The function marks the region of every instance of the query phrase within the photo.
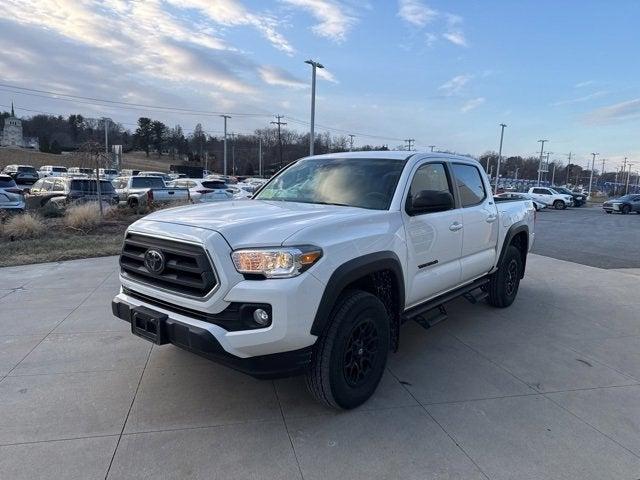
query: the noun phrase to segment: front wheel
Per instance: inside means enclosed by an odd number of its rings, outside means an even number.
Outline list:
[[[553,204],[554,208],[557,210],[565,209],[566,207],[565,203],[561,200],[555,200]]]
[[[507,249],[506,253],[497,271],[491,275],[487,290],[489,294],[488,303],[494,307],[503,308],[510,306],[516,298],[523,269],[522,259],[520,250],[511,244]]]
[[[621,210],[621,213],[625,215],[629,213],[631,209],[632,208],[628,205],[624,205]]]
[[[365,402],[374,393],[383,375],[390,344],[390,333],[389,316],[383,303],[376,297],[370,293],[358,290],[352,290],[341,295],[332,311],[327,329],[318,339],[312,358],[311,367],[305,378],[308,388],[317,400],[332,408],[347,409],[355,408]]]

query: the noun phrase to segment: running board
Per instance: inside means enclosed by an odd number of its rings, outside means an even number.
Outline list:
[[[481,287],[490,281],[488,277],[484,277],[473,282],[441,295],[409,309],[404,312],[403,317],[403,321],[411,320],[441,306],[448,302],[465,295],[472,291]],[[474,297],[479,299],[482,295],[474,296]]]
[[[465,299],[469,301],[470,303],[475,304],[480,302],[484,300],[488,297],[488,292],[487,292],[483,290],[479,290],[478,292],[471,292],[473,291],[468,292],[463,295]]]
[[[437,324],[447,319],[447,315],[445,307],[441,305],[435,309],[433,314],[429,316],[423,315],[419,315],[412,318],[414,321],[424,328],[427,329],[431,328]]]

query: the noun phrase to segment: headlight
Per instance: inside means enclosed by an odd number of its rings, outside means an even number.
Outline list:
[[[318,247],[307,245],[304,246],[288,247],[245,249],[232,252],[232,259],[235,267],[238,272],[244,274],[262,275],[267,278],[288,278],[296,276],[308,269],[322,257],[322,250]]]

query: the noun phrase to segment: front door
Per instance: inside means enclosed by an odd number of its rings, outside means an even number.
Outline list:
[[[455,287],[460,283],[460,259],[462,244],[462,211],[455,207],[448,210],[416,214],[412,213],[405,208],[403,213],[408,249],[407,277],[407,309],[440,293]],[[405,207],[417,193],[427,190],[454,193],[452,180],[445,162],[431,162],[418,165],[413,174],[409,189],[405,197]]]

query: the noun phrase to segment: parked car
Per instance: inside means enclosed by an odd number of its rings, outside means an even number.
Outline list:
[[[606,213],[610,214],[614,212],[625,214],[632,212],[640,213],[640,194],[630,194],[611,200],[609,200],[603,203],[603,208]]]
[[[19,213],[25,210],[24,192],[17,185],[15,181],[10,175],[0,174],[0,212],[7,213]]]
[[[537,201],[533,199],[530,195],[526,193],[512,192],[504,192],[506,193],[501,193],[495,196],[496,199],[524,200],[529,200],[533,202],[534,207],[537,212],[547,207],[547,205],[543,203]]]
[[[67,176],[71,176],[84,175],[88,177],[95,177],[95,169],[91,168],[81,167],[70,167],[67,171]]]
[[[190,199],[189,194],[189,190],[185,188],[167,187],[162,177],[156,176],[133,176],[129,177],[118,177],[112,183],[121,201],[131,208],[136,208],[154,203],[168,203],[178,201],[187,201]]]
[[[11,176],[16,183],[25,184],[32,184],[36,182],[39,178],[38,172],[35,169],[35,168],[29,165],[17,165],[7,165],[2,171],[2,173]]]
[[[160,172],[154,171],[141,171],[136,175],[141,176],[148,176],[159,177],[163,179],[163,181],[167,182],[171,182],[173,180],[171,176],[167,173]]]
[[[120,172],[120,176],[123,177],[134,176],[139,174],[140,170],[130,169],[122,169]]]
[[[229,200],[233,198],[233,194],[224,182],[212,180],[207,180],[199,178],[189,178],[185,179],[180,179],[170,182],[168,186],[182,188],[188,188],[191,200],[194,203],[221,201]]]
[[[580,192],[576,192],[572,191],[565,187],[552,186],[553,190],[561,194],[571,195],[573,199],[573,207],[579,207],[585,204],[587,199],[586,195],[585,195]]]
[[[119,175],[117,170],[115,169],[108,169],[100,168],[99,171],[99,175],[101,179],[105,179],[106,180],[111,181],[118,177]]]
[[[413,319],[426,329],[446,319],[445,303],[462,295],[476,303],[482,299],[501,309],[514,302],[534,238],[535,211],[531,202],[494,202],[488,178],[478,161],[456,155],[389,151],[340,153],[308,157],[288,165],[248,202],[223,202],[214,209],[198,204],[156,212],[132,224],[127,230],[120,259],[121,290],[112,303],[112,313],[130,323],[132,333],[158,345],[170,343],[263,379],[305,373],[310,391],[325,405],[345,409],[355,408],[373,395],[384,373],[388,352],[402,346],[401,323]]]
[[[118,196],[112,184],[105,180],[100,180],[100,198],[97,193],[97,179],[85,178],[61,177],[62,178],[50,177],[41,179],[33,185],[26,199],[28,208],[37,208],[42,207],[50,202],[61,208],[71,203],[81,203],[91,201],[98,201],[99,198],[104,202],[113,205],[117,205],[119,200]]]
[[[44,178],[53,176],[54,177],[60,177],[66,175],[68,171],[66,167],[62,166],[45,165],[41,167],[38,171],[39,178]]]
[[[552,206],[557,210],[565,209],[568,207],[573,205],[573,198],[571,195],[561,194],[557,192],[553,189],[548,187],[531,187],[528,192],[533,199],[548,206]]]
[[[233,195],[233,199],[237,200],[248,199],[253,196],[252,187],[245,187],[243,188],[240,183],[233,185],[228,185],[227,190]]]

